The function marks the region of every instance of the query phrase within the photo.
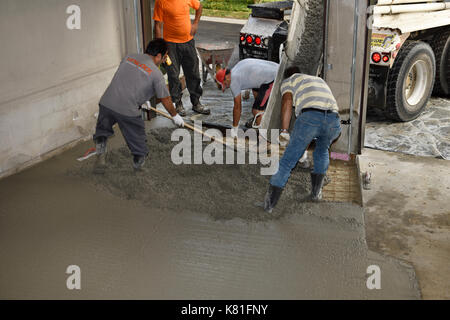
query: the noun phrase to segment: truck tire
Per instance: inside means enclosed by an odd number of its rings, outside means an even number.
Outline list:
[[[443,96],[450,95],[450,30],[446,30],[448,31],[442,33],[435,36],[431,44],[436,58],[436,77],[434,89],[433,94]]]
[[[420,41],[406,41],[399,53],[389,74],[388,78],[386,116],[395,121],[410,121],[418,117],[425,108],[432,92],[435,78],[436,68],[435,56],[431,47],[427,43]]]

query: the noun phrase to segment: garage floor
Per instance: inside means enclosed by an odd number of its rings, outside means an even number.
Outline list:
[[[450,276],[448,272],[450,264],[450,209],[449,205],[450,179],[450,165],[449,161],[425,157],[412,156],[396,153],[365,149],[360,158],[361,170],[372,172],[371,190],[363,190],[367,238],[367,242],[371,250],[407,261],[413,264],[417,274],[420,287],[424,299],[450,299]]]
[[[91,166],[91,159],[80,165],[75,159],[93,144],[88,142],[23,172],[0,181],[0,256],[4,257],[0,266],[0,298],[45,299],[103,299],[107,298],[140,299],[305,299],[313,298],[334,299],[415,299],[420,297],[414,270],[407,264],[381,255],[368,250],[365,238],[365,225],[362,208],[356,205],[331,203],[305,204],[297,200],[302,196],[294,191],[303,189],[303,185],[296,186],[294,178],[277,213],[270,217],[258,208],[250,209],[252,216],[238,214],[243,209],[260,200],[266,187],[264,183],[255,183],[255,194],[234,202],[235,210],[230,211],[228,216],[217,216],[217,206],[210,208],[199,202],[200,211],[193,208],[197,194],[191,194],[187,209],[176,209],[172,207],[181,191],[176,187],[168,188],[157,194],[156,203],[144,197],[127,197],[129,178],[132,174],[129,161],[124,162],[121,169],[111,173],[119,183],[108,188],[104,181],[74,172]],[[216,170],[230,170],[230,177],[240,176],[239,168],[211,168],[203,165],[195,169],[197,177],[191,181],[213,181]],[[81,291],[70,291],[66,287],[68,265],[78,265],[81,269]],[[381,267],[381,290],[368,290],[367,285],[367,268],[372,265]],[[166,168],[156,163],[159,178],[173,179],[172,170],[179,170],[189,175],[190,169],[167,164]],[[111,153],[117,155],[125,152],[121,135],[117,134],[111,145]],[[222,190],[216,183],[215,196],[209,200],[219,202],[228,196],[226,179]],[[234,198],[252,182],[235,180]],[[147,177],[136,177],[136,186],[142,186],[152,180]],[[163,161],[164,154],[157,154],[162,148],[153,149],[154,161]],[[109,164],[114,168],[121,165],[113,161],[121,157],[112,157]],[[136,195],[145,195],[147,188],[137,188]],[[165,196],[172,201],[164,208],[162,200]],[[225,208],[232,204],[223,202]]]

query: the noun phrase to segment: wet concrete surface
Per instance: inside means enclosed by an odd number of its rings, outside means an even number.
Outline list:
[[[296,172],[276,211],[270,216],[252,205],[263,198],[267,177],[249,176],[254,168],[236,166],[174,165],[169,161],[167,128],[158,132],[149,130],[150,159],[146,164],[147,174],[136,175],[131,168],[131,160],[120,133],[109,142],[108,173],[99,177],[91,174],[93,158],[79,164],[75,159],[93,144],[88,142],[23,172],[0,181],[0,297],[15,299],[103,299],[107,298],[138,299],[339,299],[414,299],[420,297],[413,269],[408,265],[372,252],[367,248],[362,207],[349,204],[324,203],[304,205],[298,199],[307,193],[307,172]],[[81,269],[81,291],[70,291],[66,287],[68,265],[78,265]],[[378,265],[381,269],[381,290],[369,290],[366,285],[369,265]]]
[[[413,264],[417,274],[422,295],[424,299],[450,299],[450,275],[447,271],[450,264],[450,210],[448,204],[448,194],[450,190],[450,166],[447,161],[430,157],[422,157],[369,149],[365,149],[360,159],[361,170],[372,172],[371,190],[363,190],[367,239],[369,248],[378,252],[407,261]]]
[[[410,122],[393,122],[386,119],[382,113],[375,109],[369,111],[367,119],[365,138],[365,147],[382,150],[421,156],[429,156],[443,159],[450,160],[450,99],[433,97],[430,101],[427,107],[420,117]]]

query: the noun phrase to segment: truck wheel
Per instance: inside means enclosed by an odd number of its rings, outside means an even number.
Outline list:
[[[436,35],[431,44],[435,54],[436,60],[436,80],[433,93],[437,95],[450,95],[450,30],[448,30],[440,34]]]
[[[399,53],[389,74],[388,79],[387,98],[386,115],[390,118],[396,121],[409,121],[418,117],[422,112],[426,106],[432,92],[436,70],[435,56],[430,46],[426,43],[419,41],[406,41]]]

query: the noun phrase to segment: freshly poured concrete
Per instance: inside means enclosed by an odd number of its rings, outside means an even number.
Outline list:
[[[0,298],[87,299],[119,298],[130,299],[196,298],[203,299],[306,299],[311,298],[412,299],[420,297],[413,270],[409,266],[369,251],[366,246],[362,208],[348,204],[316,204],[299,202],[307,191],[309,182],[308,173],[297,169],[277,209],[269,216],[253,204],[263,198],[268,178],[252,174],[257,166],[176,166],[169,162],[167,129],[148,137],[152,153],[146,166],[151,173],[135,175],[131,169],[131,162],[119,132],[112,142],[109,169],[114,169],[99,177],[90,175],[92,159],[79,165],[76,160],[92,143],[86,143],[28,170],[0,181]],[[77,264],[81,269],[81,291],[66,289],[66,267]],[[381,269],[381,290],[368,290],[366,286],[368,265],[378,265]]]

